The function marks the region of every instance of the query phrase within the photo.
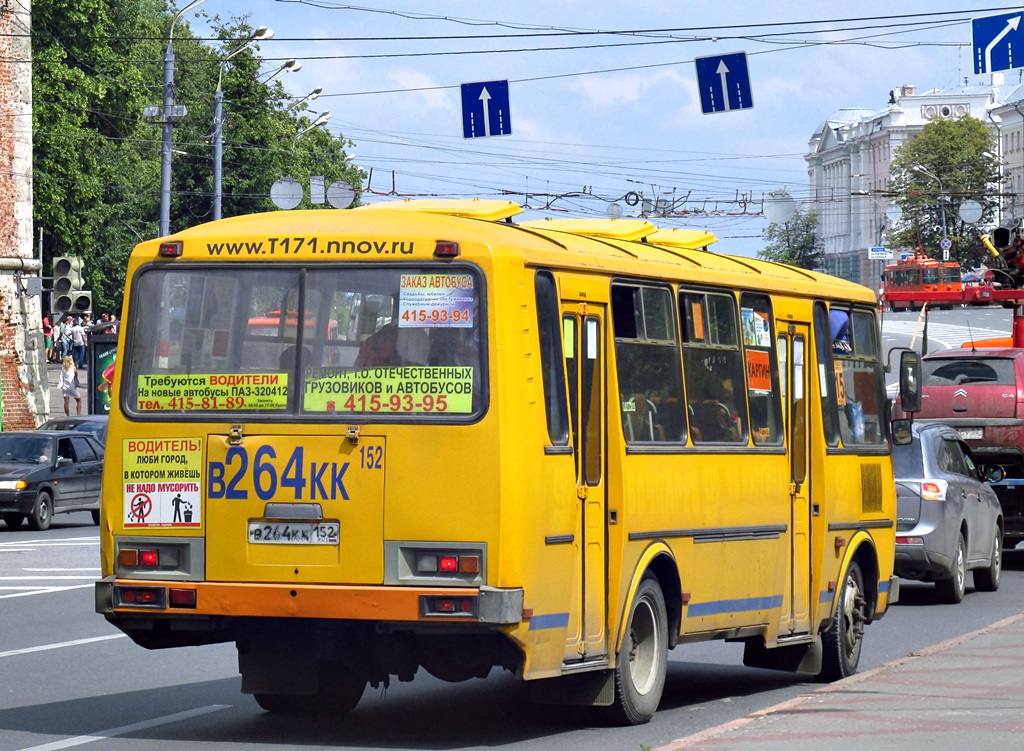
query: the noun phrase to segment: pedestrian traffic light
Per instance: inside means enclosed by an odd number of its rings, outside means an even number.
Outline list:
[[[84,264],[81,258],[70,256],[59,256],[54,258],[53,265],[53,289],[52,306],[55,313],[83,312],[91,309],[91,292],[83,292],[84,281],[83,272]]]

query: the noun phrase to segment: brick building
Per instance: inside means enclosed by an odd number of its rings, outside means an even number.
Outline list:
[[[40,260],[33,258],[32,195],[32,93],[30,0],[21,0],[17,3],[0,0],[0,153],[0,379],[2,399],[2,430],[33,429],[48,416],[46,358],[41,329],[41,295],[26,293],[26,278],[40,274]]]

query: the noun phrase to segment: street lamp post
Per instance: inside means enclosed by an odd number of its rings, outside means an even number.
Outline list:
[[[213,219],[218,220],[222,218],[222,180],[223,104],[222,77],[224,66],[232,57],[249,48],[258,42],[273,39],[274,31],[264,26],[260,26],[245,43],[222,60],[219,69],[217,86],[214,96],[213,140],[214,144],[214,192]]]
[[[320,113],[314,122],[309,126],[300,131],[296,135],[297,138],[318,127],[326,125],[330,118],[330,111],[325,111]]]
[[[262,83],[268,84],[279,77],[290,72],[298,72],[302,67],[302,63],[294,59],[290,59],[285,62],[264,80]]]
[[[173,32],[175,24],[183,14],[206,1],[204,0],[194,0],[175,14],[170,27],[168,43],[164,58],[163,104],[162,113],[161,178],[160,201],[159,235],[163,237],[169,234],[171,183],[171,167],[173,132],[173,117],[177,115],[173,101],[174,73]]]
[[[939,186],[940,193],[938,202],[939,202],[943,239],[947,238],[947,229],[945,207],[945,202],[944,189],[940,178],[936,175],[932,173],[922,166],[918,165],[912,169],[917,172],[936,181]]]

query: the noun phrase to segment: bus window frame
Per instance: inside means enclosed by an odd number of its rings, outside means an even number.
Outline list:
[[[210,261],[150,262],[142,264],[131,273],[129,317],[122,321],[125,352],[135,352],[136,328],[135,321],[138,314],[140,286],[148,273],[228,271],[235,273],[265,270],[295,271],[300,278],[298,304],[304,315],[307,271],[384,271],[401,273],[404,268],[427,273],[465,272],[473,275],[479,312],[477,327],[480,338],[480,396],[478,408],[468,413],[419,412],[410,414],[377,412],[317,412],[304,410],[298,395],[305,389],[304,365],[299,365],[299,379],[289,391],[287,409],[270,411],[142,411],[134,409],[127,399],[133,391],[129,383],[130,368],[127,361],[116,370],[117,397],[122,415],[130,422],[156,423],[264,422],[269,424],[296,423],[308,424],[345,422],[351,424],[384,423],[390,424],[441,425],[447,424],[470,425],[480,422],[490,410],[490,361],[487,276],[478,264],[464,261],[439,263],[429,260],[389,263],[362,263],[282,261],[258,262],[233,262],[218,259]],[[295,346],[302,353],[305,326],[296,326]],[[241,346],[242,338],[261,338],[247,333],[232,346]],[[327,304],[331,296],[324,295],[321,304]]]

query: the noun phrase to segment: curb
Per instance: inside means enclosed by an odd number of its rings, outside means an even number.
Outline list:
[[[810,692],[752,713],[744,717],[670,742],[666,744],[652,749],[651,751],[678,751],[715,738],[728,732],[745,726],[766,716],[791,709],[804,703],[819,695],[842,690],[849,686],[869,680],[879,674],[918,658],[937,654],[977,637],[1008,626],[1024,619],[1024,612],[1014,616],[1010,616],[973,632],[955,637],[935,645],[915,651],[905,656],[880,665],[866,671],[832,683]]]

